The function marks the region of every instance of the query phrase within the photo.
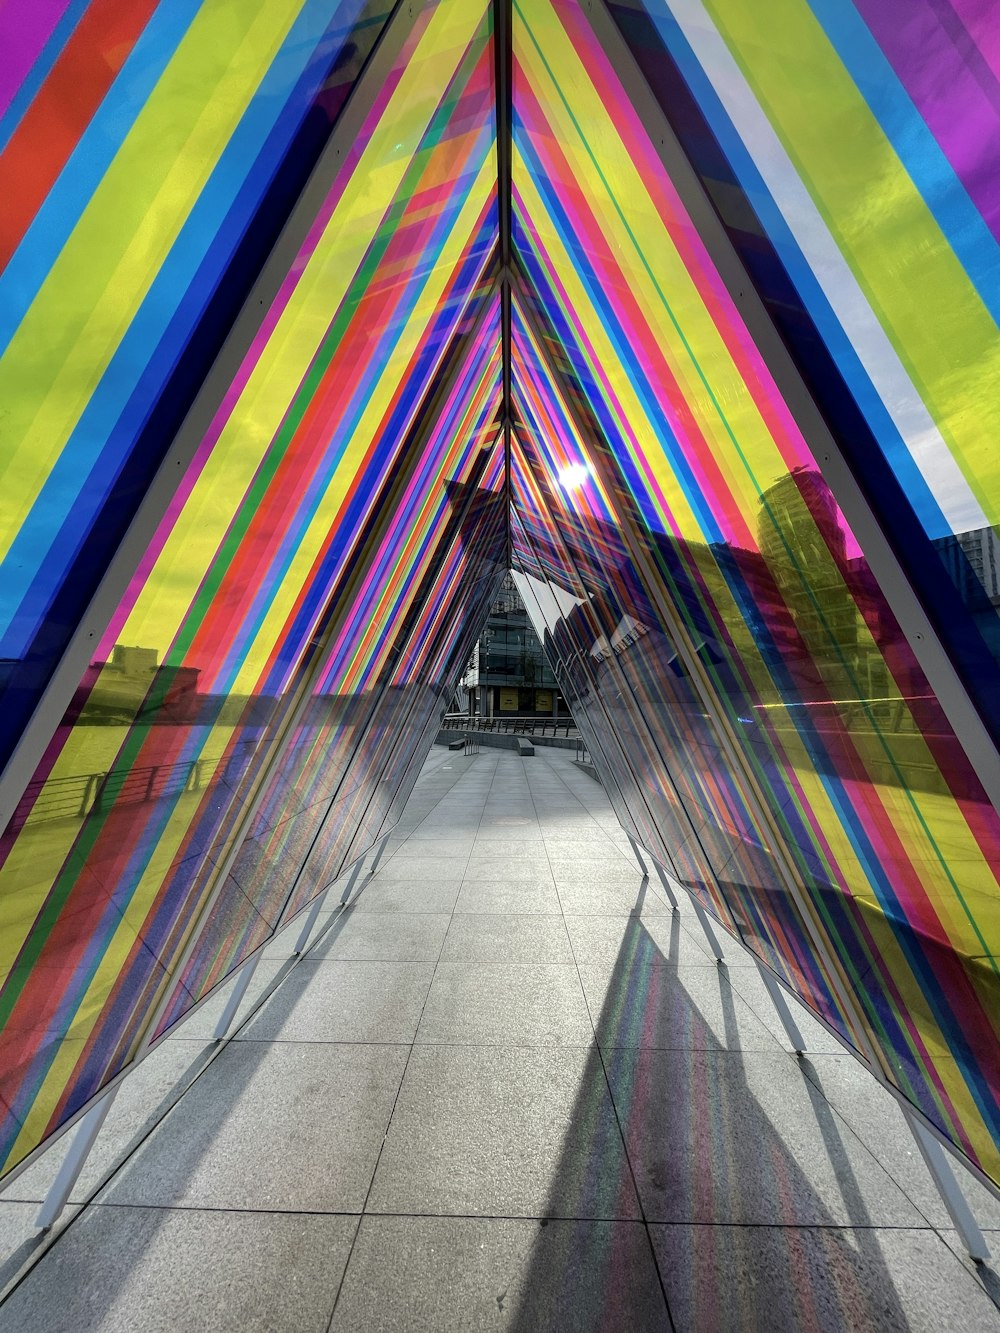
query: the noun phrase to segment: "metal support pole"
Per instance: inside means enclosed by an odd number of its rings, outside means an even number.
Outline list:
[[[388,847],[389,840],[388,835],[380,845],[373,861],[369,869],[369,874],[374,875],[383,856]]]
[[[947,1159],[946,1153],[937,1139],[905,1106],[901,1104],[904,1113],[919,1150],[950,1216],[970,1257],[977,1262],[986,1262],[990,1257],[990,1250],[976,1221]]]
[[[781,987],[769,968],[755,957],[754,960],[759,974],[775,1007],[795,1054],[800,1055],[804,1053],[806,1045]]]
[[[304,951],[308,939],[330,891],[329,885],[317,898],[307,916],[293,949],[293,955],[298,956]]]
[[[653,864],[669,902],[671,907],[674,912],[679,912],[679,905],[665,870],[658,862],[654,860]]]
[[[627,836],[641,870],[643,874],[643,878],[648,878],[649,874],[648,867],[641,853],[641,848],[634,838],[626,832]]]
[[[700,924],[708,940],[717,962],[724,962],[724,952],[711,923],[709,916],[695,895],[691,894],[691,901]]]
[[[363,865],[363,857],[356,862],[346,886],[341,896],[341,904],[346,904],[350,897],[355,884],[361,872]]]
[[[90,1109],[81,1120],[68,1152],[43,1202],[35,1222],[36,1227],[42,1230],[48,1230],[59,1217],[76,1183],[118,1091],[120,1084],[116,1084],[98,1101]]]
[[[224,1039],[251,980],[262,955],[264,949],[260,949],[243,965],[237,977],[234,988],[213,1032],[213,1039],[217,1041]]]

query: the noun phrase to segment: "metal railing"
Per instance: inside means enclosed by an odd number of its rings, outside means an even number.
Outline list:
[[[237,747],[231,755],[195,759],[107,772],[103,771],[33,780],[28,786],[15,815],[16,826],[33,825],[63,819],[82,820],[92,814],[102,814],[115,807],[144,804],[201,792],[214,780],[223,780],[233,784],[241,779],[255,746],[243,744]]]
[[[512,734],[527,734],[539,736],[563,736],[569,738],[577,736],[577,728],[572,718],[554,718],[550,716],[485,717],[466,714],[450,714],[445,716],[442,725],[446,729],[466,732],[483,731]]]

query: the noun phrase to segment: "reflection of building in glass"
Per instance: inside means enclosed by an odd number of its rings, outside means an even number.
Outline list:
[[[509,715],[555,715],[567,711],[540,642],[531,625],[524,605],[509,572],[505,577],[499,594],[491,607],[486,627],[476,647],[461,683],[467,695],[458,702],[485,716]]]
[[[953,581],[959,590],[966,605],[974,609],[1000,608],[1000,538],[992,526],[937,538],[934,543]]]
[[[111,658],[106,662],[93,662],[89,668],[80,691],[81,700],[85,699],[83,720],[91,722],[123,721],[130,723],[135,715],[150,716],[159,722],[193,721],[200,699],[197,693],[199,669],[190,667],[160,667],[156,648],[114,645]]]
[[[858,609],[842,576],[846,565],[846,541],[837,505],[827,484],[816,470],[799,467],[764,491],[760,498],[761,508],[758,519],[758,541],[761,552],[779,588],[797,628],[812,655],[820,662],[832,655],[853,659],[857,653],[859,620]]]
[[[1000,537],[994,527],[989,526],[935,539],[934,544],[950,577],[991,653],[1000,661],[1000,552]]]

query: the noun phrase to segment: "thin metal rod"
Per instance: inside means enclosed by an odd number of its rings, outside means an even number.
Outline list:
[[[293,948],[293,955],[297,956],[302,954],[305,949],[308,940],[317,919],[327,899],[331,886],[328,886],[316,899],[305,921]]]
[[[43,1202],[35,1222],[37,1229],[46,1230],[53,1225],[62,1212],[77,1181],[117,1094],[120,1084],[116,1084],[95,1103],[81,1120],[67,1154]]]
[[[648,879],[649,875],[648,867],[641,853],[640,846],[632,835],[626,829],[625,831],[639,866],[643,873],[643,877]]]
[[[766,988],[796,1055],[804,1054],[806,1043],[796,1023],[792,1012],[781,987],[769,968],[755,957],[754,960],[759,974]]]
[[[937,1189],[970,1257],[979,1262],[985,1262],[990,1258],[991,1252],[947,1159],[947,1155],[937,1138],[903,1105],[903,1111],[919,1150]]]
[[[346,905],[350,898],[355,884],[362,870],[364,857],[355,863],[348,881],[341,896],[340,903]]]
[[[696,896],[689,891],[691,902],[702,929],[708,940],[717,962],[724,962],[724,952],[713,927],[709,916]]]
[[[669,902],[671,907],[674,912],[679,912],[679,905],[668,875],[665,869],[654,859],[653,864]]]
[[[502,388],[501,420],[503,429],[505,466],[504,489],[507,508],[506,539],[506,563],[508,570],[512,565],[512,539],[510,518],[511,498],[512,348],[511,344],[512,306],[511,283],[512,143],[513,98],[512,83],[512,0],[492,0],[494,53],[495,109],[497,139],[498,207],[498,258],[500,267]]]
[[[259,949],[240,969],[233,989],[213,1032],[213,1039],[219,1041],[225,1038],[238,1008],[245,994],[264,950]]]
[[[386,836],[379,847],[377,851],[368,873],[374,875],[383,856],[389,845],[389,838]]]

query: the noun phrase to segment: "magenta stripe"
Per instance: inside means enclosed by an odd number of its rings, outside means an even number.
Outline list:
[[[32,0],[31,5],[25,5],[22,0],[8,0],[0,5],[0,115],[4,114],[68,6],[69,0]]]
[[[958,21],[972,37],[986,65],[996,81],[1000,83],[1000,25],[997,21],[995,0],[931,0],[943,24],[951,27]]]
[[[945,0],[855,0],[861,14],[891,65],[993,234],[1000,241],[1000,18],[991,0],[992,17],[987,19],[984,6],[970,2],[953,6]],[[955,9],[970,10],[968,26],[957,16]]]

